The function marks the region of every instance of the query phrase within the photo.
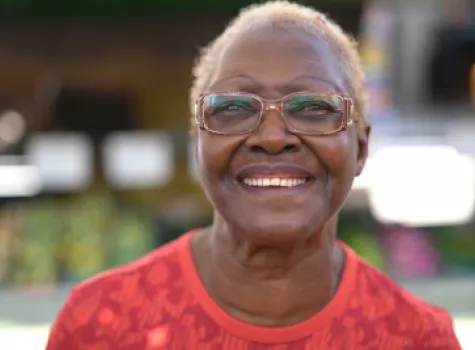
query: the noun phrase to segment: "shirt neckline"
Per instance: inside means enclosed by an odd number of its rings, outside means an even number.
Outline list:
[[[200,278],[192,255],[191,246],[191,241],[194,231],[186,234],[180,238],[180,259],[185,279],[190,289],[205,312],[220,326],[235,335],[246,340],[264,343],[281,343],[295,341],[310,335],[316,331],[330,325],[333,319],[342,313],[345,309],[347,301],[351,293],[355,289],[357,265],[357,257],[353,250],[343,243],[339,241],[336,242],[343,248],[345,256],[345,264],[340,283],[332,300],[318,313],[306,320],[291,326],[281,327],[262,327],[246,323],[233,317],[223,310],[211,297],[202,283]]]

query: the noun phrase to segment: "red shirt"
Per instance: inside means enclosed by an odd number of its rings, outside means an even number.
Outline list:
[[[360,259],[350,248],[342,244],[346,255],[346,264],[339,287],[332,301],[320,312],[306,321],[292,326],[280,328],[266,328],[244,323],[228,315],[210,298],[201,282],[192,259],[189,233],[143,258],[128,265],[100,275],[77,286],[72,292],[59,314],[51,332],[47,350],[161,350],[282,350],[286,349],[305,350],[315,349],[336,350],[379,350],[424,349],[457,350],[461,349],[454,332],[450,315],[443,310],[419,300],[402,289],[386,276]]]

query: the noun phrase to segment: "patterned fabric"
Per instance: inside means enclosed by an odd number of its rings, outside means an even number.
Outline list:
[[[346,264],[340,285],[333,299],[321,312],[309,319],[294,326],[279,328],[263,328],[244,323],[227,314],[210,298],[200,280],[191,257],[190,233],[131,264],[105,273],[77,286],[72,292],[59,314],[51,332],[47,350],[184,350],[313,350],[317,349],[334,350],[398,350],[402,349],[423,350],[457,350],[461,349],[453,330],[452,321],[449,314],[416,298],[403,290],[383,274],[364,262],[348,247],[342,244],[346,254]]]

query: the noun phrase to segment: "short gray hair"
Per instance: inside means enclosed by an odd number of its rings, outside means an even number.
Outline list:
[[[339,57],[345,85],[348,89],[350,96],[354,99],[356,116],[357,120],[363,121],[362,125],[367,125],[367,102],[364,72],[360,59],[356,41],[343,31],[341,27],[322,13],[312,8],[285,1],[273,1],[262,4],[252,5],[242,10],[239,14],[218,37],[202,50],[193,69],[193,82],[190,94],[191,111],[194,113],[194,104],[199,95],[205,92],[208,87],[211,76],[212,70],[226,45],[233,40],[249,30],[272,26],[278,28],[303,30],[308,33],[317,35],[330,43]]]

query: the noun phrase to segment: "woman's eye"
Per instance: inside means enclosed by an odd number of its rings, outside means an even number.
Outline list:
[[[239,110],[244,108],[242,106],[233,104],[234,105],[230,105],[225,108],[228,110]]]
[[[217,112],[222,111],[248,111],[250,110],[249,106],[244,105],[240,104],[232,103],[226,103],[228,104],[224,104],[217,107],[215,109]]]
[[[309,110],[320,109],[320,107],[315,105],[307,105],[303,106],[299,109],[304,110]]]
[[[296,109],[298,111],[321,111],[332,112],[336,110],[330,105],[325,103],[324,103],[305,103],[307,104],[303,104]]]

